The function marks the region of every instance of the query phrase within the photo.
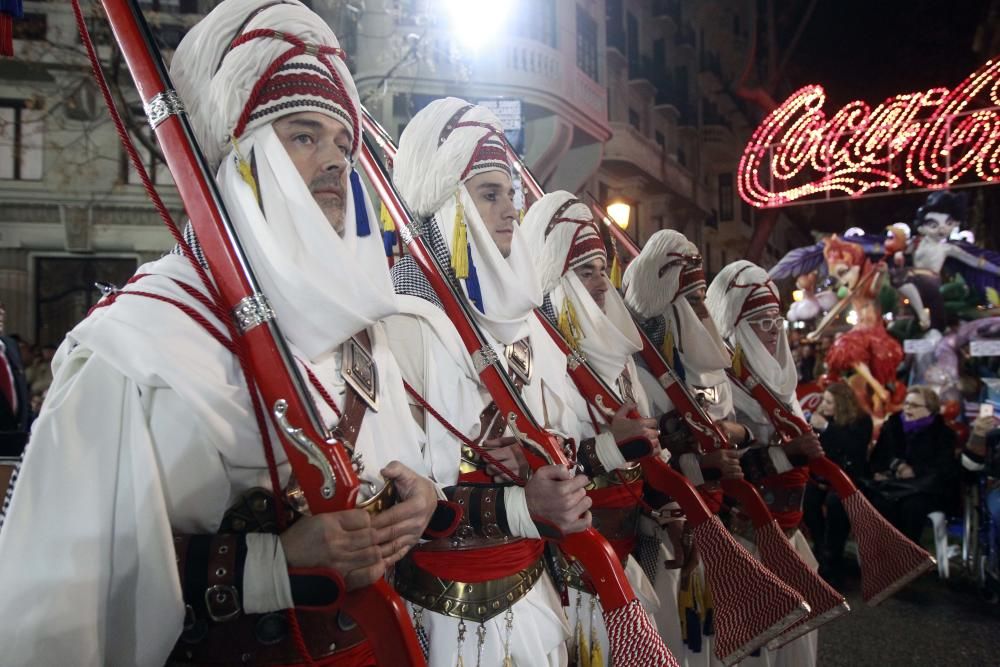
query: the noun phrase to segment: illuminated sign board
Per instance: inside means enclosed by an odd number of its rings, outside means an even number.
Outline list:
[[[756,129],[742,156],[738,173],[738,193],[745,202],[761,208],[782,206],[799,200],[806,202],[828,198],[859,197],[871,191],[917,188],[939,189],[967,182],[995,182],[1000,180],[1000,60],[990,61],[953,89],[937,88],[894,96],[873,108],[863,101],[852,101],[829,116],[823,108],[827,96],[821,86],[813,85],[801,88],[776,109]]]

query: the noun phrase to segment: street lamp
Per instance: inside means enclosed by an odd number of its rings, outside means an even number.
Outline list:
[[[475,51],[487,46],[503,33],[508,16],[515,3],[510,0],[502,0],[498,2],[487,2],[483,0],[444,0],[443,4],[450,18],[452,32],[467,49]]]
[[[627,229],[629,224],[631,211],[631,205],[622,201],[617,201],[608,205],[606,210],[614,222],[623,230]]]

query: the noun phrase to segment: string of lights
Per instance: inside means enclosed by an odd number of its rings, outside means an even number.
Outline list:
[[[937,88],[892,96],[873,109],[863,101],[851,101],[828,118],[823,108],[827,96],[822,86],[812,85],[799,89],[768,116],[754,132],[741,158],[736,182],[741,199],[758,208],[778,207],[800,199],[838,194],[857,198],[872,190],[895,190],[906,186],[935,189],[950,187],[974,174],[979,183],[1000,181],[1000,61],[990,61],[953,89]]]

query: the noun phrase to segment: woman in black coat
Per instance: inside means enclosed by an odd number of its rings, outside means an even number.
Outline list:
[[[955,454],[956,434],[947,427],[939,413],[940,403],[936,393],[928,387],[914,386],[909,388],[901,413],[892,415],[883,425],[878,441],[872,453],[870,466],[874,477],[870,499],[889,521],[914,542],[919,542],[928,513],[945,509],[956,492],[958,475]]]
[[[871,417],[860,409],[853,392],[846,384],[837,382],[826,388],[820,405],[810,419],[810,423],[819,434],[821,444],[825,454],[842,468],[856,483],[867,476],[867,455],[873,428]],[[823,480],[813,479],[806,489],[803,506],[804,521],[814,541],[814,552],[819,559],[821,573],[828,578],[839,577],[843,552],[850,530],[850,521],[838,497]]]

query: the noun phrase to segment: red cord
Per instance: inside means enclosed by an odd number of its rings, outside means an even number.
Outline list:
[[[487,463],[495,467],[519,486],[525,486],[526,480],[507,468],[490,454],[488,449],[479,445],[466,436],[441,416],[420,394],[415,391],[411,385],[404,380],[403,383],[406,390],[421,406],[425,410],[451,434],[475,452]]]
[[[342,414],[332,397],[321,383],[313,371],[302,361],[296,358],[305,370],[308,378],[310,382],[323,399],[325,403],[329,406],[339,419],[343,418]]]

